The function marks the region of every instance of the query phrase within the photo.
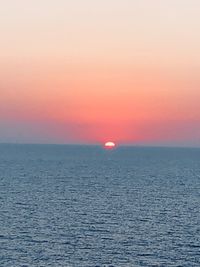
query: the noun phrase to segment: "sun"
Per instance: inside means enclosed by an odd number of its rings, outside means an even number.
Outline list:
[[[111,149],[115,148],[116,144],[113,142],[109,141],[105,143],[104,146],[106,149]]]

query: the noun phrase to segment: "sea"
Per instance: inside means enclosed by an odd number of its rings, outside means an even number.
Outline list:
[[[119,147],[113,150],[106,150],[99,146],[63,145],[36,145],[0,144],[0,267],[130,267],[200,267],[200,148]]]

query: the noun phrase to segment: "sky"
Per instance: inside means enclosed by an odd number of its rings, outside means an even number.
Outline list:
[[[200,6],[200,0],[83,0],[8,0],[0,2],[0,142],[29,143],[70,143],[99,144],[109,141],[125,144],[188,146],[200,146],[200,71],[200,18],[199,14]]]

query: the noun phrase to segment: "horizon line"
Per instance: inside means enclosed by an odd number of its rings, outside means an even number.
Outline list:
[[[25,142],[0,142],[0,145],[34,145],[39,146],[37,145],[52,146],[88,146],[103,147],[103,144],[95,143],[43,143],[35,142],[37,143]],[[184,145],[173,145],[157,144],[159,145],[153,144],[118,144],[115,149],[123,147],[127,147],[144,148],[187,148],[196,149],[200,149],[200,146]]]

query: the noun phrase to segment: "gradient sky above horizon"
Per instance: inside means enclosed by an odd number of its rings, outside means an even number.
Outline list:
[[[200,74],[200,18],[199,14],[200,6],[199,0],[92,0],[58,0],[9,0],[0,2],[0,138],[0,142],[45,143],[101,143],[109,140],[125,144],[171,145],[200,146]]]

